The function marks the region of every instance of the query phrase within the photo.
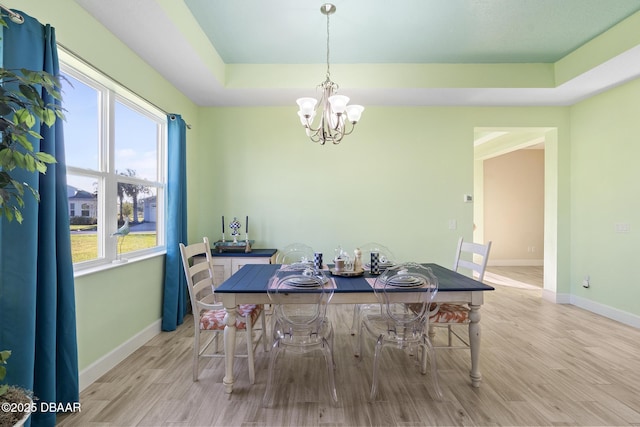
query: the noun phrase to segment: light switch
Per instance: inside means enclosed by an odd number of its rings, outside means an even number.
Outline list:
[[[630,224],[628,223],[615,223],[615,232],[620,233],[629,233],[630,231]]]

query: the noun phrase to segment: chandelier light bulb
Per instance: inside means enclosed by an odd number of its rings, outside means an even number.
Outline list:
[[[314,98],[307,97],[305,98],[300,98],[296,101],[300,109],[300,111],[303,115],[310,116],[314,113],[317,102],[318,101]]]
[[[348,102],[349,102],[349,97],[342,95],[334,95],[330,97],[329,96],[328,100],[334,113],[338,114],[342,114],[345,110]]]
[[[356,123],[360,120],[364,107],[360,105],[350,105],[346,107],[346,111],[347,115],[349,121],[355,124]]]

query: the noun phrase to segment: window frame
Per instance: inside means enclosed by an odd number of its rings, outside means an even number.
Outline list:
[[[132,261],[166,253],[166,219],[167,163],[166,159],[167,147],[167,117],[166,113],[59,46],[60,71],[78,80],[96,90],[98,94],[98,121],[99,125],[98,140],[98,161],[97,170],[67,165],[67,174],[93,179],[97,180],[97,191],[99,195],[97,202],[97,258],[73,264],[75,274],[98,269],[114,267],[123,264],[118,262],[117,239],[109,237],[117,230],[117,182],[124,182],[156,188],[156,246],[125,253],[124,258]],[[156,123],[157,137],[156,147],[157,175],[156,181],[116,174],[115,165],[115,109],[116,101]]]

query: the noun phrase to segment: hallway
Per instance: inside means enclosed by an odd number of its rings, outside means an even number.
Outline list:
[[[543,287],[543,266],[487,266],[485,274],[484,281],[501,285],[509,286],[527,289],[528,288],[537,288],[539,289]]]

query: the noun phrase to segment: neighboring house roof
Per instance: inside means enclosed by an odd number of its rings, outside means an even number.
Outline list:
[[[95,195],[86,191],[82,190],[77,190],[75,194],[67,198],[72,199],[96,199],[98,195]]]

